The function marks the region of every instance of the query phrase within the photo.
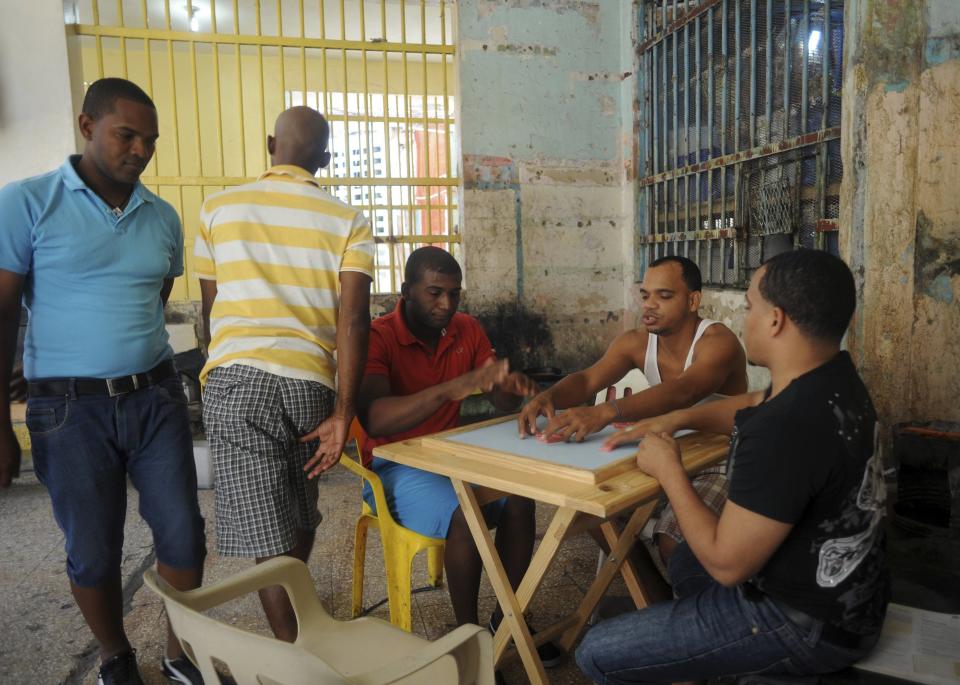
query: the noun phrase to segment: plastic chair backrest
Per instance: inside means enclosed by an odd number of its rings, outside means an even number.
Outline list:
[[[625,391],[629,389],[633,393],[637,393],[650,387],[649,383],[641,370],[637,368],[633,368],[624,377],[612,386],[615,392],[615,398],[610,399],[620,398],[625,396]],[[595,404],[598,405],[608,401],[607,397],[608,387],[598,391],[595,400]]]
[[[348,681],[318,657],[295,645],[268,636],[250,632],[224,623],[201,613],[201,606],[194,602],[190,596],[173,589],[152,568],[144,574],[145,583],[162,598],[173,629],[200,670],[206,682],[220,682],[215,670],[214,659],[227,666],[238,685],[260,685],[265,682],[274,682],[284,685],[306,685],[327,684],[346,685]]]

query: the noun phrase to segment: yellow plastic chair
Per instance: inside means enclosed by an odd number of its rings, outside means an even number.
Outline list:
[[[364,570],[366,554],[366,544],[368,529],[372,526],[379,530],[383,552],[390,617],[391,623],[409,632],[412,627],[411,610],[411,581],[413,560],[419,552],[426,550],[429,582],[435,587],[442,586],[443,570],[444,539],[424,536],[398,524],[390,514],[382,482],[376,474],[348,456],[343,454],[340,464],[370,484],[376,507],[375,513],[361,497],[362,509],[355,528],[354,560],[352,602],[352,616],[357,617],[362,612]],[[355,421],[350,434],[359,448],[362,431]]]
[[[305,563],[290,557],[277,557],[215,584],[186,592],[176,591],[151,568],[144,575],[145,584],[162,598],[172,627],[189,658],[197,665],[206,683],[220,683],[214,659],[226,665],[238,685],[434,685],[438,683],[461,683],[465,685],[494,685],[491,635],[486,630],[474,625],[463,626],[432,643],[372,617],[343,621],[333,620],[319,601]],[[202,613],[247,594],[275,585],[282,586],[288,593],[298,621],[298,638],[293,644],[226,624]]]

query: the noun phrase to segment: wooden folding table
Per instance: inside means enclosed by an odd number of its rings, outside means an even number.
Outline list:
[[[513,459],[501,449],[489,449],[455,442],[449,438],[470,429],[507,421],[516,426],[515,416],[426,437],[375,447],[374,456],[450,477],[504,615],[494,640],[494,663],[499,664],[506,655],[511,637],[532,684],[549,683],[535,646],[552,639],[568,653],[580,636],[595,607],[616,575],[622,573],[638,609],[647,605],[647,594],[639,578],[623,560],[651,515],[661,491],[658,483],[622,458],[619,463],[590,474],[577,473],[575,469],[558,468],[520,455]],[[600,525],[611,551],[574,613],[532,637],[523,616],[563,541],[569,534]],[[558,507],[519,587],[514,593],[481,512],[482,504],[507,494],[519,495]],[[686,471],[692,474],[717,463],[727,455],[727,436],[693,434],[678,438]],[[622,531],[609,519],[633,509]]]

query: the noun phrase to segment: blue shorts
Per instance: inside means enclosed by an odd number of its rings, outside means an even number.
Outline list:
[[[370,467],[381,478],[390,512],[395,520],[402,526],[427,537],[446,539],[452,517],[460,505],[450,479],[446,477],[386,460],[374,457]],[[499,518],[507,498],[502,498],[484,505],[483,510],[488,522],[494,524]],[[369,484],[365,482],[362,496],[372,510],[376,512],[373,494]]]
[[[200,513],[192,441],[185,396],[177,376],[152,386],[114,397],[97,395],[33,397],[28,400],[26,422],[30,432],[34,465],[38,477],[50,493],[54,516],[65,535],[68,577],[79,587],[98,587],[116,578],[120,571],[127,500],[127,476],[139,493],[139,513],[151,528],[158,561],[175,569],[201,568],[205,554],[204,521]]]

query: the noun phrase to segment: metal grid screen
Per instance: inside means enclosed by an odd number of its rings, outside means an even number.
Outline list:
[[[657,257],[676,254],[692,258],[702,269],[705,284],[744,287],[763,260],[779,252],[803,246],[836,251],[841,167],[839,142],[844,0],[647,0],[640,5],[639,89],[638,274]]]
[[[437,0],[76,0],[66,4],[67,29],[84,86],[103,76],[121,76],[137,83],[154,98],[158,108],[161,135],[156,155],[141,181],[175,206],[185,224],[187,273],[192,275],[192,248],[203,198],[226,187],[251,181],[269,166],[265,141],[277,115],[287,106],[304,104],[322,111],[331,123],[332,163],[318,174],[322,184],[340,199],[364,210],[371,220],[377,245],[375,292],[398,292],[407,255],[422,244],[439,244],[460,257],[458,196],[459,174],[454,107],[456,84],[453,3]],[[200,299],[196,278],[178,279],[173,299]]]

